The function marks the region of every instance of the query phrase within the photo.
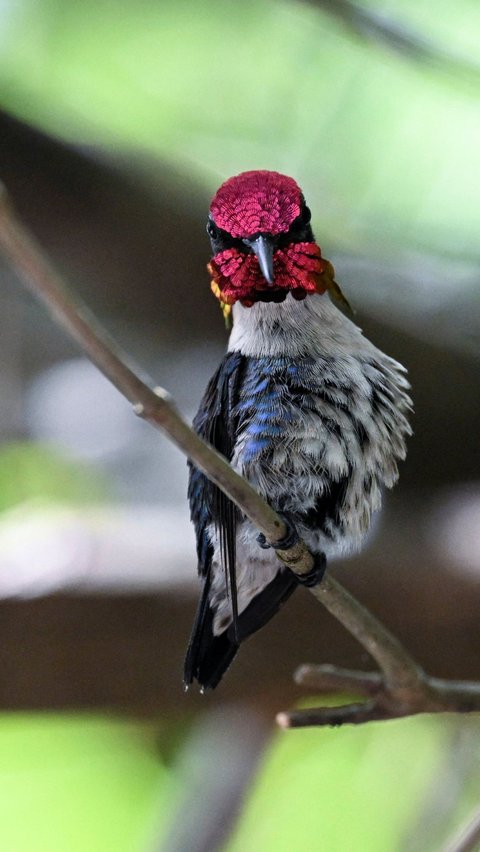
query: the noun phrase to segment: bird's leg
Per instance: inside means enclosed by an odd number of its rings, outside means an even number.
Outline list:
[[[262,549],[268,549],[273,546],[276,550],[286,550],[292,547],[300,540],[298,532],[291,516],[279,511],[278,514],[284,522],[286,529],[286,533],[284,537],[274,543],[268,542],[264,534],[260,533],[257,537],[257,542]],[[310,588],[320,583],[326,571],[326,558],[324,553],[312,554],[314,561],[314,566],[305,574],[297,574],[293,569],[287,568],[293,573],[299,584],[304,586]]]

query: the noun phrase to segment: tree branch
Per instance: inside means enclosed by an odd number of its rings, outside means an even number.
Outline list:
[[[302,540],[286,550],[274,546],[286,536],[285,524],[273,510],[215,449],[199,438],[182,418],[163,389],[149,387],[129,365],[117,345],[78,299],[72,295],[26,228],[15,215],[4,192],[0,195],[0,248],[34,295],[44,303],[54,319],[79,345],[88,357],[132,404],[136,414],[162,430],[243,512],[274,547],[279,558],[299,576],[306,574],[313,568],[313,557]],[[480,684],[443,681],[426,676],[393,635],[334,579],[327,575],[311,592],[367,650],[379,665],[381,673],[354,673],[330,667],[304,666],[297,674],[297,681],[323,691],[350,691],[369,698],[365,703],[278,714],[277,721],[283,727],[351,723],[398,717],[423,712],[471,712],[480,710]]]

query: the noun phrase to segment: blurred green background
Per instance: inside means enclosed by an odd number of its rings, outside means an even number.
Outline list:
[[[334,565],[336,574],[390,626],[433,675],[480,679],[480,536],[479,252],[480,80],[478,4],[472,0],[265,2],[87,2],[5,0],[0,7],[0,173],[18,210],[66,277],[154,381],[165,385],[190,417],[226,343],[222,321],[208,288],[205,218],[210,196],[225,177],[250,168],[276,169],[295,176],[312,207],[314,230],[368,336],[409,368],[416,410],[415,433],[399,484],[362,555]],[[185,459],[144,424],[136,422],[126,405],[61,334],[0,259],[0,440],[0,846],[15,852],[126,852],[200,850],[328,852],[428,852],[440,849],[479,804],[478,718],[418,718],[367,727],[274,733],[274,715],[303,698],[290,677],[299,662],[314,661],[369,668],[365,653],[306,595],[299,595],[266,630],[249,642],[216,694],[203,697],[181,691],[181,666],[196,596],[194,546],[185,502]]]

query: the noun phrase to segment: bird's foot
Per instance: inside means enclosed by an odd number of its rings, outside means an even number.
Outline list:
[[[262,549],[266,549],[273,548],[277,550],[287,550],[295,545],[299,540],[299,536],[295,525],[289,516],[281,512],[277,512],[286,526],[286,533],[283,538],[272,543],[268,542],[264,534],[260,533],[257,537],[257,542]],[[320,583],[325,573],[327,565],[326,557],[324,553],[312,554],[314,561],[313,567],[307,573],[301,574],[295,572],[293,568],[289,568],[300,585],[310,588]]]
[[[284,523],[286,528],[286,533],[283,538],[274,542],[275,543],[268,542],[264,534],[260,533],[257,537],[257,542],[262,549],[268,549],[273,547],[277,550],[287,550],[297,543],[299,536],[295,526],[289,516],[281,512],[277,512],[277,513]]]

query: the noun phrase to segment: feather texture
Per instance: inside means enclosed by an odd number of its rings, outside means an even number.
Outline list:
[[[194,425],[276,509],[288,514],[311,549],[329,557],[358,547],[368,529],[373,512],[380,507],[382,486],[392,487],[398,476],[397,461],[405,457],[405,440],[411,431],[406,417],[411,405],[404,368],[377,349],[324,296],[312,295],[300,303],[289,296],[280,304],[257,303],[251,308],[234,305],[235,322],[229,350],[208,387]],[[205,686],[214,686],[231,661],[241,641],[268,621],[295,588],[295,579],[271,551],[261,550],[256,540],[258,532],[198,470],[191,468],[189,495],[193,520],[196,525],[200,574],[205,585],[187,659],[186,683],[195,678]]]

